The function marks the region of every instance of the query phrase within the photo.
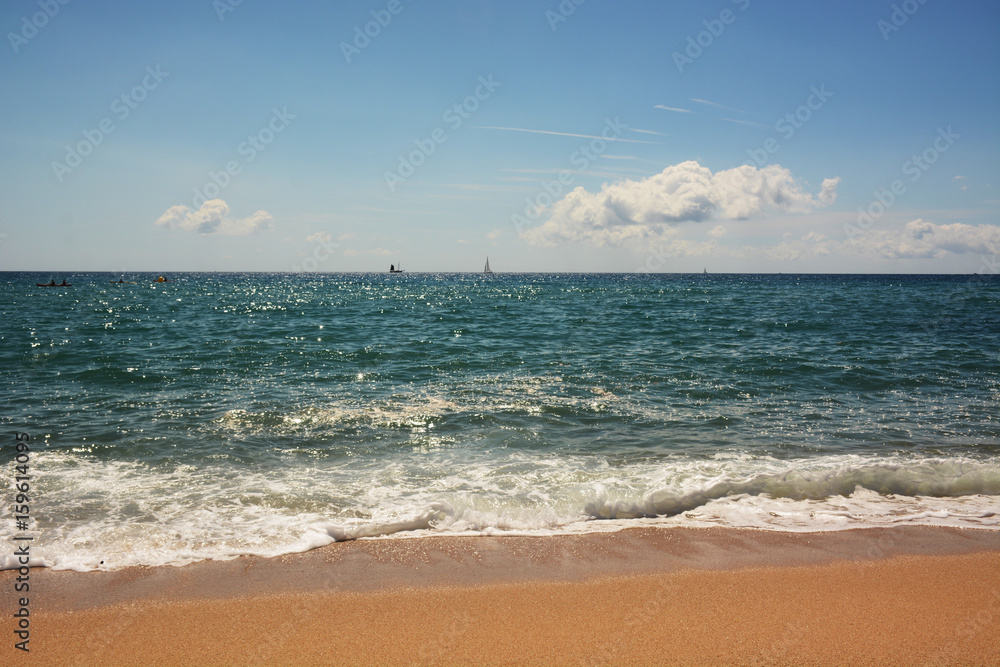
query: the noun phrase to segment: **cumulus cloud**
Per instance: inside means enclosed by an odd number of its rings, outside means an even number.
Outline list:
[[[714,173],[693,160],[668,167],[660,173],[641,180],[625,180],[603,185],[600,192],[592,193],[578,187],[548,209],[549,219],[539,227],[525,231],[523,235],[529,242],[540,245],[553,245],[565,242],[585,241],[599,245],[618,245],[630,240],[660,236],[667,225],[689,221],[698,222],[721,219],[747,219],[767,211],[805,212],[834,202],[839,178],[824,180],[818,197],[805,192],[789,171],[779,165],[770,165],[760,169],[747,165]]]
[[[920,219],[908,222],[901,230],[872,230],[854,239],[851,244],[855,250],[864,254],[872,254],[890,259],[935,258],[953,254],[1000,254],[1000,226],[987,224],[973,225],[958,223],[940,225]]]
[[[837,194],[836,189],[839,184],[841,179],[838,177],[834,177],[836,178],[824,179],[821,185],[821,191],[818,196],[819,201],[821,205],[826,206],[833,204],[836,200]]]
[[[239,219],[229,218],[229,205],[221,199],[213,199],[203,203],[198,210],[192,210],[186,206],[178,205],[171,207],[157,220],[156,224],[171,229],[178,229],[205,234],[238,235],[247,235],[270,230],[273,217],[266,211],[260,210],[246,218]]]

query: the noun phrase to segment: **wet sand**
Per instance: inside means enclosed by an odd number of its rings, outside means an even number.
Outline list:
[[[728,529],[631,529],[619,532],[549,537],[449,537],[361,540],[273,559],[249,558],[167,567],[84,573],[32,569],[30,654],[15,650],[11,632],[0,646],[0,665],[144,665],[623,664],[1000,665],[1000,532],[919,527],[819,533],[782,533]],[[13,571],[0,573],[0,605],[9,625],[16,607]]]

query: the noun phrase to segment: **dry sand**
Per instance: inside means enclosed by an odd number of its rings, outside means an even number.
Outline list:
[[[0,665],[105,665],[549,664],[1000,665],[1000,531],[912,527],[803,534],[723,529],[634,529],[613,533],[550,537],[457,537],[363,540],[273,559],[251,558],[168,567],[85,573],[32,569],[30,654],[15,650],[10,631],[0,646]],[[15,607],[14,572],[0,573],[0,603],[8,625]]]

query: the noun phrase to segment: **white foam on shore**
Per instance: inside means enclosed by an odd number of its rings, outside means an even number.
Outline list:
[[[153,467],[145,464],[101,461],[64,452],[38,452],[34,465],[46,472],[36,482],[38,500],[33,505],[32,565],[84,571],[142,565],[180,565],[204,559],[228,559],[243,555],[273,556],[309,550],[340,540],[384,536],[552,534],[616,530],[630,526],[723,526],[807,532],[904,525],[954,526],[1000,530],[1000,467],[992,460],[841,456],[789,460],[729,454],[706,458],[667,457],[623,462],[619,459],[512,451],[504,459],[443,446],[419,449],[388,462],[327,462],[290,456],[287,466],[248,469],[224,461],[215,466]],[[5,537],[14,534],[14,518],[6,506],[0,508],[0,530]]]

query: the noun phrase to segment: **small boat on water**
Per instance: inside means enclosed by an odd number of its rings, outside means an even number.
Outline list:
[[[390,270],[389,272],[394,274],[397,273],[402,273],[405,271],[401,268],[401,264],[398,269],[397,267],[396,269],[397,265],[390,264]]]
[[[490,267],[488,258],[487,256],[484,270],[483,274],[492,274],[493,272]]]
[[[49,283],[36,283],[36,286],[41,287],[68,287],[74,285],[67,283],[65,278],[62,283],[58,284],[53,280]]]

